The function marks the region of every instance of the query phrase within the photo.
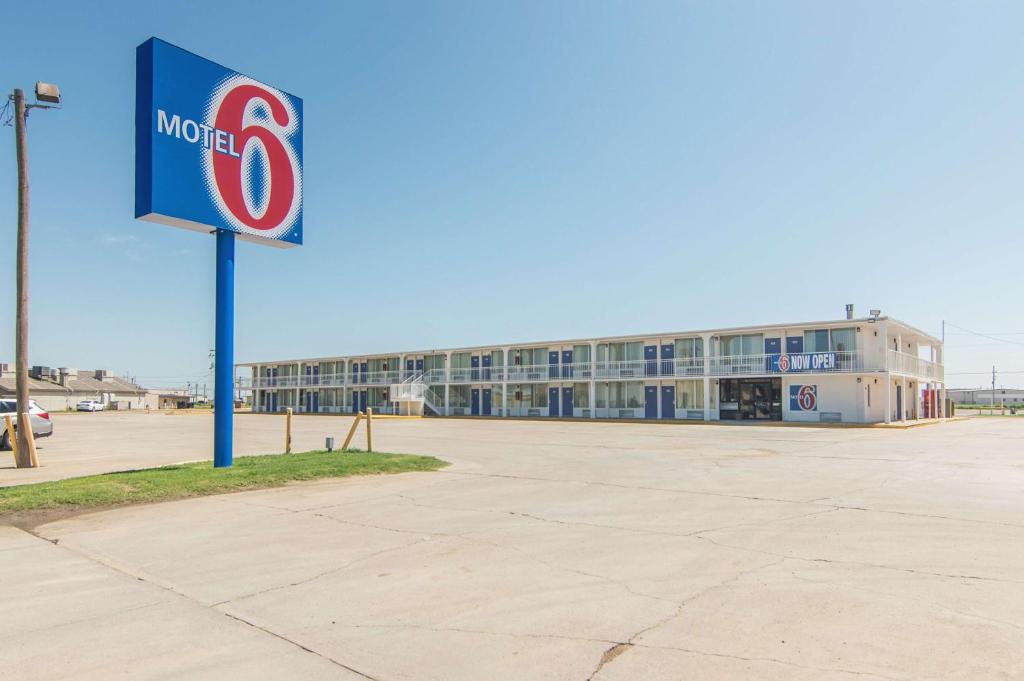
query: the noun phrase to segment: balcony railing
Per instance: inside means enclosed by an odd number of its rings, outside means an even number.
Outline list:
[[[891,350],[887,350],[887,367],[889,371],[919,378],[930,381],[944,381],[944,366],[906,353]]]
[[[944,371],[942,365],[905,353],[889,350],[883,367],[877,362],[866,362],[860,353],[851,351],[764,354],[602,362],[584,362],[443,369],[434,369],[423,372],[388,371],[248,378],[240,378],[238,388],[261,388],[388,386],[406,382],[412,379],[430,385],[484,383],[514,383],[605,380],[643,380],[647,378],[689,378],[767,375],[872,372],[890,371],[930,381],[944,381]]]

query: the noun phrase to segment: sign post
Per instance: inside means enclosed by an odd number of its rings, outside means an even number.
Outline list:
[[[302,245],[302,100],[287,93],[153,37],[136,49],[136,218],[216,235],[214,466],[232,466],[232,420],[234,404],[234,286],[236,238],[283,248]]]
[[[216,234],[216,301],[215,342],[214,433],[214,467],[230,467],[233,462],[234,359],[234,293],[235,233],[227,230],[218,230]]]

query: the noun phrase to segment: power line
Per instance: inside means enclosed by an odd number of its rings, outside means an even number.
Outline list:
[[[1024,347],[1024,342],[1017,341],[1000,338],[996,336],[974,331],[965,327],[963,327],[947,321],[946,324],[962,330],[974,335],[986,338],[1000,342]]]

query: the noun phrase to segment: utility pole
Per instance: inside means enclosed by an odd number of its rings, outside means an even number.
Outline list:
[[[28,352],[28,254],[29,206],[28,161],[26,120],[27,112],[23,90],[15,88],[14,93],[18,194],[18,217],[16,251],[16,407],[19,417],[29,412]],[[31,467],[26,428],[17,428],[17,467],[22,468]]]
[[[28,346],[29,293],[28,287],[29,203],[27,121],[28,110],[32,108],[55,108],[38,102],[49,102],[52,106],[60,103],[59,87],[51,84],[36,82],[36,100],[35,104],[26,104],[23,89],[15,89],[9,99],[13,101],[14,107],[18,188],[18,216],[16,246],[16,360],[16,406],[19,422],[28,423],[28,429],[19,426],[16,435],[18,456],[16,463],[18,468],[33,467],[28,444],[28,436],[31,425],[29,415]]]
[[[992,372],[991,395],[991,408],[990,413],[994,414],[995,399],[996,383],[996,369],[993,365]]]

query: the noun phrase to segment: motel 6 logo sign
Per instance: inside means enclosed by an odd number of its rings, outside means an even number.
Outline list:
[[[302,100],[289,94],[152,37],[137,48],[136,155],[136,217],[196,231],[230,230],[244,239],[285,247],[302,244]]]
[[[816,411],[818,403],[817,385],[792,385],[790,388],[790,411]]]

